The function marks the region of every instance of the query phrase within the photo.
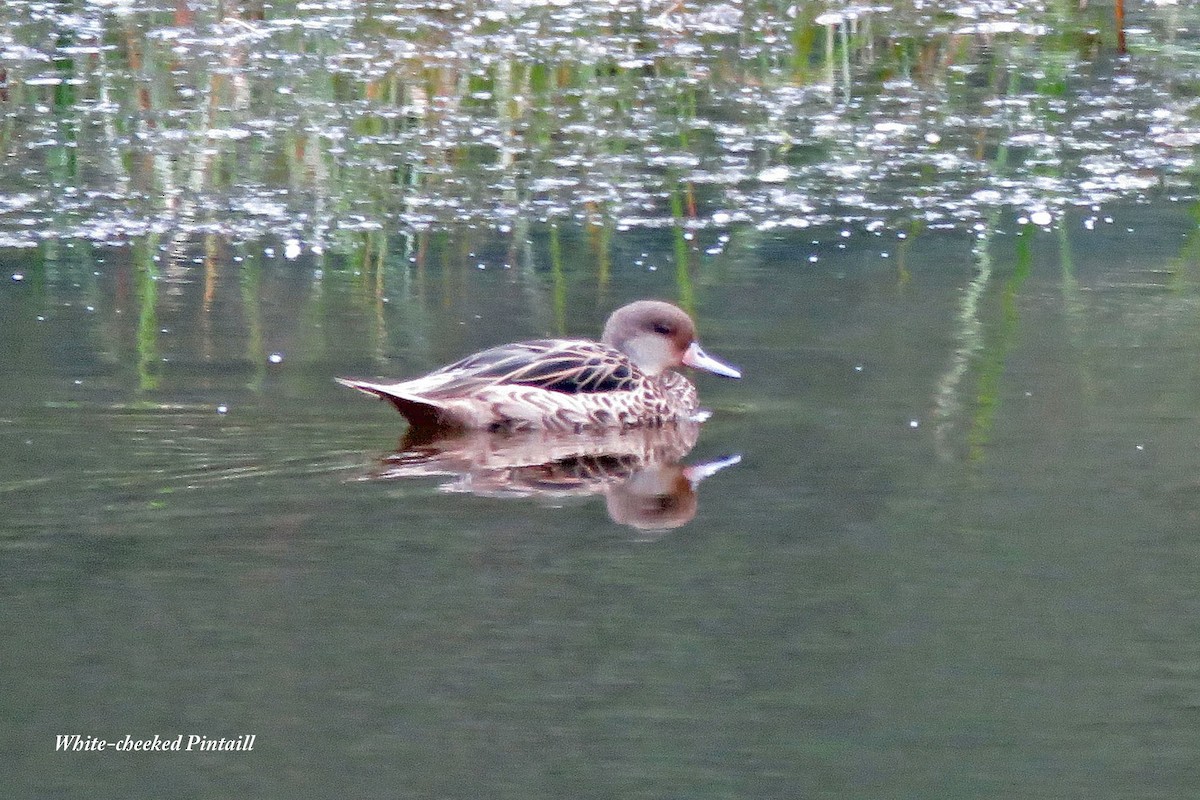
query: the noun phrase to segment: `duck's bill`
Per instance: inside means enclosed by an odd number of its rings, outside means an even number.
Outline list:
[[[700,347],[698,343],[693,342],[683,356],[682,361],[685,365],[730,378],[740,378],[742,374],[739,370],[720,361],[706,354]]]

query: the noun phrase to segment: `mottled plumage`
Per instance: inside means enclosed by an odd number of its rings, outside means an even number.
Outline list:
[[[514,384],[569,394],[634,390],[639,378],[627,357],[619,351],[601,343],[582,340],[559,340],[547,339],[498,346],[467,357],[432,373],[422,380],[435,379],[436,386],[427,391],[428,397],[450,397],[495,384]]]
[[[695,340],[694,324],[682,310],[661,301],[640,301],[617,309],[606,324],[602,341],[546,339],[503,345],[477,353],[422,377],[387,385],[341,378],[343,384],[390,401],[414,426],[508,431],[541,430],[570,432],[659,425],[671,420],[692,418],[699,411],[695,386],[673,369],[684,364],[731,377],[741,377],[738,371],[704,354]]]

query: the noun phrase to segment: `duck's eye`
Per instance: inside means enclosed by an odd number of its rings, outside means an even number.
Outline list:
[[[665,336],[669,336],[672,332],[670,326],[660,322],[653,325],[653,331],[657,334]]]

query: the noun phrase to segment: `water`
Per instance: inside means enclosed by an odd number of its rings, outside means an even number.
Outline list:
[[[1196,247],[1195,11],[1187,5],[1129,9],[1123,56],[1112,8],[900,9],[832,20],[833,9],[716,5],[670,13],[643,7],[284,5],[242,12],[120,4],[9,4],[2,9],[6,99],[0,102],[0,573],[6,797],[159,797],[187,784],[201,797],[351,793],[364,796],[1193,797],[1200,782],[1195,729],[1200,697],[1200,458],[1197,438],[1200,259]],[[611,309],[641,296],[670,298],[693,311],[706,349],[743,369],[742,381],[695,376],[710,417],[668,464],[724,466],[671,500],[669,524],[634,525],[609,483],[571,492],[496,491],[495,475],[386,477],[404,428],[393,410],[334,384],[333,376],[412,376],[494,343],[550,335],[597,335]],[[258,736],[251,753],[56,753],[56,734]],[[680,475],[667,469],[637,483],[655,501]]]

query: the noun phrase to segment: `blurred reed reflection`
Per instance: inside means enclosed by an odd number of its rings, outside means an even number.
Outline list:
[[[320,249],[354,249],[361,231],[405,232],[475,226],[505,234],[548,220],[593,225],[602,239],[627,228],[725,229],[731,221],[792,228],[834,223],[906,225],[910,217],[965,228],[1005,203],[1051,209],[1139,196],[1156,184],[1144,172],[1157,169],[1174,186],[1191,171],[1200,131],[1188,112],[1197,87],[1184,31],[1195,11],[1157,6],[1138,11],[1134,56],[1123,63],[1126,17],[1073,3],[943,11],[916,4],[888,8],[705,2],[650,10],[642,4],[372,3],[175,4],[172,10],[132,0],[81,5],[68,15],[27,2],[0,7],[0,28],[8,31],[0,80],[0,148],[15,156],[0,162],[0,244],[30,245],[49,236],[120,242],[136,236],[220,233],[239,239],[274,233]]]

